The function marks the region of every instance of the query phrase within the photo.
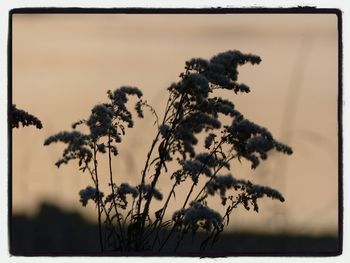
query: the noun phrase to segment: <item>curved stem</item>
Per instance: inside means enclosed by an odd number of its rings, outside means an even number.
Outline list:
[[[159,130],[155,138],[152,143],[151,147],[147,155],[147,157],[144,168],[142,174],[141,184],[142,186],[145,182],[145,177],[146,173],[149,163],[151,156],[155,146],[158,141],[160,133],[160,131]],[[139,196],[137,206],[137,214],[140,214],[142,199],[142,191],[139,191]]]
[[[173,121],[172,122],[172,126],[169,131],[166,138],[164,139],[160,145],[159,152],[159,156],[160,160],[157,166],[152,183],[151,184],[151,188],[149,192],[147,193],[146,197],[146,201],[143,212],[142,211],[141,222],[140,234],[139,241],[144,239],[142,238],[143,234],[145,225],[145,221],[148,214],[150,205],[153,197],[153,191],[161,173],[162,167],[165,166],[164,153],[166,153],[169,146],[169,142],[172,136],[172,132],[173,132],[177,124],[177,118],[180,112],[180,107],[178,107],[176,111],[176,114]],[[181,106],[183,102],[187,94],[188,93],[182,93],[179,103]],[[170,108],[171,107],[169,107],[166,112],[167,113],[169,112]],[[172,101],[171,105],[173,104],[176,98]],[[166,115],[165,113],[164,120],[166,119]]]
[[[174,119],[172,123],[172,126],[167,136],[167,137],[161,142],[165,144],[161,147],[159,155],[160,159],[159,163],[157,166],[153,180],[151,184],[151,189],[147,195],[146,198],[146,202],[143,213],[142,219],[141,232],[143,231],[144,223],[145,218],[148,213],[149,208],[153,195],[153,191],[160,175],[162,167],[164,166],[164,162],[165,162],[163,153],[167,152],[166,151],[169,146],[169,142],[170,140],[175,127],[177,124],[177,118],[179,114],[179,108],[178,108]],[[185,93],[181,95],[181,96],[179,104],[181,105],[182,104],[185,97],[186,93]]]

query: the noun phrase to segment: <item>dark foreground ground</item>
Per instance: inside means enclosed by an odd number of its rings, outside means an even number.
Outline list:
[[[98,230],[97,226],[88,222],[77,213],[67,213],[55,206],[47,204],[42,204],[40,212],[36,218],[29,218],[25,216],[14,215],[10,223],[11,230],[10,254],[17,256],[42,256],[46,255],[55,256],[62,256],[66,255],[75,256],[83,255],[100,256],[98,238]],[[256,255],[297,256],[332,256],[340,254],[339,239],[332,236],[313,237],[307,236],[275,235],[267,235],[251,233],[229,233],[227,234],[222,234],[220,240],[210,249],[203,252],[199,251],[199,244],[203,237],[199,236],[195,239],[189,238],[185,239],[181,247],[178,252],[174,253],[171,244],[165,249],[164,254],[127,254],[135,256],[206,256],[211,257]],[[113,255],[117,256],[121,254],[110,254],[109,252],[108,256]]]

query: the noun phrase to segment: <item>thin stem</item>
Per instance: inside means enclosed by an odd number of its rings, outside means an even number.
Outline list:
[[[134,214],[133,212],[135,204],[135,199],[133,199],[132,206],[131,208],[125,217],[123,223],[123,227],[125,227],[126,223],[126,222],[129,217],[132,218]]]
[[[95,187],[97,183],[96,184],[96,179],[94,178],[94,174],[90,167],[87,165],[86,166],[91,176],[92,182],[93,180]]]
[[[100,209],[102,214],[102,209],[105,213],[106,217],[106,222],[107,220],[109,224],[112,225],[112,221],[109,216],[109,213],[110,212],[112,208],[110,208],[108,212],[104,204],[102,203],[100,203],[101,208]],[[94,175],[94,173],[88,165],[87,163],[86,166],[86,167],[89,172],[89,173],[91,176],[92,181],[93,181],[96,188],[97,190],[98,186],[98,183],[95,178]],[[115,227],[112,227],[113,231],[119,240],[119,242],[121,242],[120,238],[118,234],[114,228]],[[96,166],[95,171],[97,167],[97,165],[96,164],[95,168]]]
[[[160,131],[159,130],[155,138],[152,143],[151,147],[147,155],[147,157],[144,168],[142,173],[142,177],[141,184],[142,186],[145,182],[145,177],[147,169],[147,168],[149,164],[150,159],[155,146],[158,141],[160,133]],[[142,191],[139,191],[139,196],[137,206],[137,214],[140,214],[142,199]]]
[[[184,229],[185,230],[181,232],[181,236],[178,241],[175,247],[174,252],[176,252],[179,247],[181,242],[185,236],[185,233],[186,235],[189,229],[189,226],[188,226]]]
[[[178,116],[180,111],[180,107],[176,109],[176,114],[172,122],[172,126],[167,136],[162,142],[159,147],[159,158],[160,160],[157,166],[152,183],[151,184],[151,188],[150,190],[145,197],[146,201],[143,212],[141,216],[141,225],[138,242],[142,240],[145,225],[145,221],[148,214],[149,208],[152,200],[153,194],[154,189],[160,175],[162,167],[165,165],[165,162],[163,153],[165,153],[168,147],[170,138],[175,127],[177,123],[176,122]],[[162,124],[163,124],[166,119],[167,115],[171,108],[177,98],[177,97],[172,100],[170,106],[166,107],[166,112],[164,116]],[[182,105],[184,99],[186,95],[186,93],[182,93],[181,96],[179,104]],[[168,99],[167,105],[169,104],[169,100]],[[169,98],[172,97],[170,93]],[[159,130],[158,135],[160,132]]]
[[[112,226],[113,231],[115,234],[115,235],[118,239],[120,243],[121,245],[122,243],[122,242],[119,235],[118,234],[116,230],[113,226],[112,224],[112,220],[110,218],[109,214],[112,208],[109,209],[109,213],[107,210],[105,206],[106,205],[101,204],[103,205],[101,205],[103,210],[105,213],[106,217],[106,221],[108,221],[108,224]]]
[[[172,195],[177,184],[176,182],[175,182],[172,187],[171,191],[169,193],[166,201],[162,209],[162,212],[159,221],[155,226],[155,227],[157,230],[154,241],[153,240],[152,251],[155,245],[156,241],[158,238],[159,233],[165,212],[168,206],[169,200],[170,202],[171,195]]]
[[[158,165],[157,166],[153,180],[151,184],[151,188],[149,192],[146,197],[146,203],[142,214],[141,227],[141,237],[143,234],[146,216],[148,215],[149,207],[151,203],[153,195],[153,191],[160,175],[162,167],[163,167],[165,162],[163,153],[166,153],[167,149],[169,145],[169,141],[172,135],[172,133],[177,123],[176,123],[180,110],[180,106],[177,110],[176,114],[172,123],[172,126],[167,136],[162,142],[164,144],[160,149],[161,152],[159,154],[160,160]],[[184,99],[186,95],[186,93],[182,93],[179,104],[182,105]]]
[[[121,244],[122,250],[123,248],[124,242],[124,238],[123,229],[121,225],[120,218],[120,213],[118,212],[117,205],[115,201],[115,197],[114,184],[115,186],[113,179],[112,167],[111,148],[111,142],[110,133],[108,136],[108,150],[109,168],[110,180],[110,184],[112,195],[112,200],[116,215],[120,233],[122,241]]]
[[[160,131],[159,128],[156,136],[152,143],[151,147],[147,155],[147,157],[144,168],[142,172],[141,186],[142,185],[145,183],[145,178],[148,166],[149,166],[149,162],[155,146],[159,139],[160,133]],[[171,96],[171,92],[167,101],[167,102],[165,114],[163,118],[162,124],[164,124],[167,117],[167,115],[173,102],[169,105],[169,103]],[[137,206],[137,212],[138,216],[140,214],[142,199],[142,193],[143,192],[139,191],[139,196]]]
[[[223,222],[227,216],[228,217],[232,210],[237,207],[240,202],[240,199],[239,199],[235,202],[233,202],[231,206],[230,205],[226,213],[225,214],[222,219],[223,219]]]
[[[96,144],[94,141],[94,163],[95,177],[95,181],[97,194],[98,200],[97,199],[98,213],[98,220],[99,234],[99,238],[101,251],[102,253],[104,249],[103,246],[102,231],[101,218],[101,206],[100,201],[101,203],[100,197],[99,184],[97,166],[97,155]]]
[[[149,164],[152,154],[157,142],[158,142],[160,134],[160,130],[158,127],[158,131],[156,136],[152,143],[151,147],[147,155],[147,157],[144,168],[142,172],[142,177],[140,186],[142,186],[145,182],[146,173],[148,169]],[[173,104],[177,97],[172,100],[171,101],[171,97],[172,93],[170,91],[169,96],[169,97],[167,101],[165,113],[163,118],[162,125],[164,125],[165,121],[170,110]],[[140,237],[143,235],[144,221],[146,217],[142,213],[141,224],[141,230],[139,234],[139,238],[136,243],[136,250],[138,249],[139,243],[142,238]],[[140,188],[139,195],[137,205],[137,214],[139,217],[141,212],[142,196],[142,192]],[[171,102],[169,106],[169,104],[170,100]],[[145,206],[146,207],[148,201]]]

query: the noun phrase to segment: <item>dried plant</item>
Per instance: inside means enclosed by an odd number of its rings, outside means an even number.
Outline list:
[[[221,53],[208,60],[198,58],[187,61],[184,72],[180,74],[180,80],[168,88],[169,97],[161,121],[154,109],[146,101],[142,100],[142,92],[136,87],[124,87],[107,92],[109,101],[94,107],[89,118],[81,120],[73,124],[73,131],[59,133],[48,138],[44,144],[48,145],[55,142],[62,142],[66,144],[62,157],[56,162],[57,167],[77,159],[80,171],[90,174],[93,185],[79,192],[81,204],[85,207],[90,200],[96,204],[99,229],[101,250],[130,251],[162,251],[171,239],[177,238],[175,250],[179,247],[186,234],[195,234],[202,229],[207,235],[200,248],[205,249],[219,238],[220,234],[229,223],[230,214],[238,205],[259,212],[258,198],[267,197],[283,202],[284,198],[278,191],[269,187],[257,185],[249,181],[238,179],[232,175],[230,163],[235,159],[239,161],[246,160],[251,163],[251,168],[256,169],[262,160],[266,160],[270,151],[274,150],[291,155],[293,150],[288,146],[277,141],[267,129],[247,119],[235,107],[233,102],[214,95],[221,90],[230,90],[235,93],[248,93],[251,89],[244,84],[238,83],[238,66],[248,63],[259,64],[261,60],[258,56],[239,52],[235,50]],[[139,118],[143,118],[145,108],[149,108],[155,117],[158,128],[147,155],[138,185],[131,185],[114,178],[112,159],[118,155],[118,147],[127,129],[134,127],[134,119],[127,102],[130,96],[136,97],[134,108]],[[171,198],[175,197],[180,185],[188,180],[191,185],[184,202],[178,207],[170,220],[164,220]],[[98,159],[107,154],[108,160],[109,194],[105,195],[101,190]],[[207,200],[218,194],[225,212],[221,214],[209,207]],[[172,190],[165,194],[158,190],[160,176],[168,180]],[[162,203],[162,207],[153,215],[150,208],[154,199]],[[89,132],[84,134],[76,129],[81,125],[85,125]],[[176,163],[177,167],[173,172],[168,169],[170,163]],[[103,231],[107,237],[103,239]]]
[[[21,123],[23,127],[32,125],[39,129],[43,128],[43,126],[40,120],[36,117],[23,110],[17,108],[15,104],[12,104],[11,107],[10,115],[11,121],[10,121],[12,130],[14,128],[19,128]]]

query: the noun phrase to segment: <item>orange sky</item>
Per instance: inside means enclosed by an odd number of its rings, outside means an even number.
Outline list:
[[[62,130],[67,130],[74,121],[88,117],[91,107],[106,100],[106,91],[124,85],[136,86],[143,90],[144,96],[157,110],[160,115],[165,105],[166,87],[172,82],[177,80],[186,60],[193,57],[209,58],[216,53],[232,49],[261,56],[263,62],[257,66],[246,65],[240,68],[239,81],[251,87],[251,94],[229,95],[239,110],[252,120],[268,128],[276,138],[292,146],[294,151],[293,156],[274,155],[264,164],[252,172],[247,163],[233,163],[233,174],[238,178],[252,179],[256,183],[269,185],[280,190],[287,200],[282,204],[267,200],[261,203],[259,214],[240,209],[233,217],[235,229],[255,227],[267,231],[292,231],[300,233],[313,234],[322,232],[335,233],[337,227],[338,181],[337,113],[338,69],[337,16],[324,14],[304,15],[287,14],[277,15],[262,14],[256,15],[238,14],[220,15],[87,15],[15,14],[13,21],[13,102],[19,107],[27,110],[41,119],[45,129],[26,128],[13,130],[13,208],[15,212],[33,213],[41,200],[50,200],[67,209],[77,209],[88,216],[94,213],[94,207],[82,208],[77,193],[89,183],[88,178],[78,172],[74,164],[57,169],[54,164],[61,154],[62,147],[55,145],[44,147],[43,142],[48,136]],[[115,164],[115,169],[121,180],[137,183],[154,130],[151,120],[146,119],[137,122],[120,147],[121,154]],[[161,188],[167,189],[166,182],[162,182]]]

